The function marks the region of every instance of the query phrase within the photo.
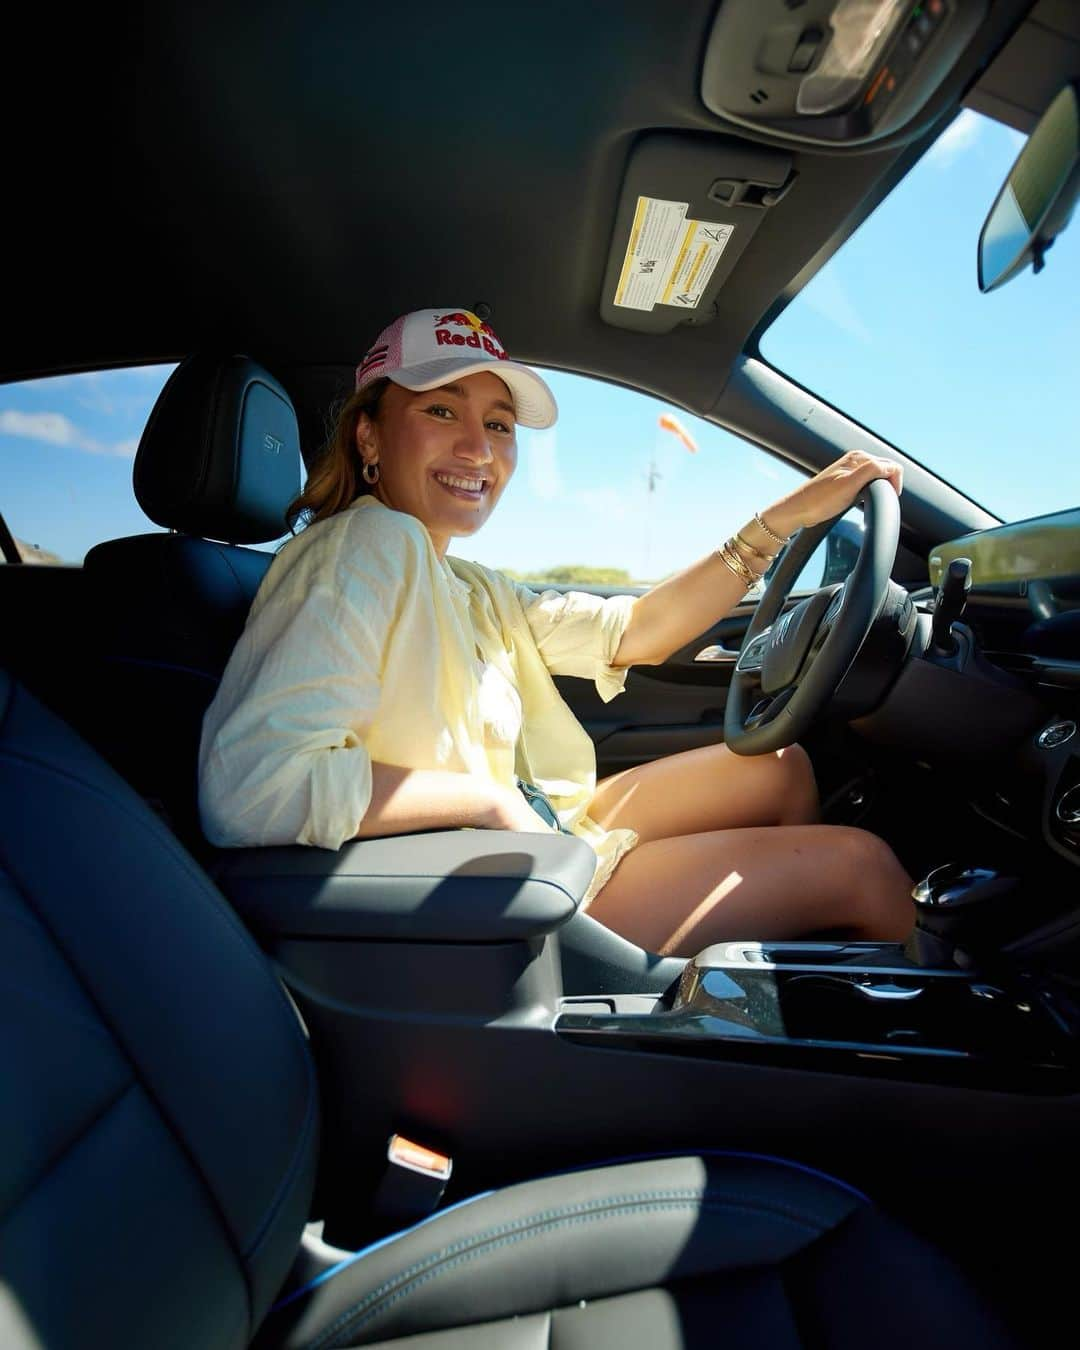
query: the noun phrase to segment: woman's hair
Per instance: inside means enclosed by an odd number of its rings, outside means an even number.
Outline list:
[[[389,379],[383,378],[374,381],[362,390],[349,396],[333,410],[333,428],[325,445],[310,468],[303,490],[286,510],[286,520],[291,531],[295,533],[298,522],[308,525],[335,515],[372,490],[361,474],[362,463],[356,442],[356,429],[360,415],[365,413],[375,421]]]

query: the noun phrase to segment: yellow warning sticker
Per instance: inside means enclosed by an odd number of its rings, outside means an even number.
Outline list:
[[[699,303],[718,262],[734,231],[734,225],[686,219],[689,204],[639,196],[614,302],[618,306],[650,311],[659,303],[685,308],[695,308]]]

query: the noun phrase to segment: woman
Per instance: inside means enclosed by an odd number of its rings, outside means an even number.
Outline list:
[[[724,938],[795,939],[828,929],[867,939],[900,940],[912,926],[911,881],[883,842],[861,830],[817,824],[817,792],[808,758],[800,748],[745,759],[715,745],[628,770],[596,784],[593,745],[555,689],[552,674],[585,675],[608,700],[621,690],[631,664],[660,664],[737,604],[791,532],[843,512],[866,482],[880,475],[900,489],[900,467],[852,452],[745,524],[722,547],[638,598],[533,592],[484,567],[446,557],[450,540],[481,528],[517,466],[516,424],[545,428],[556,420],[555,402],[539,375],[509,360],[491,328],[467,311],[419,311],[396,320],[364,357],[330,443],[289,515],[311,523],[279,553],[264,581],[205,722],[200,755],[200,803],[207,836],[222,847],[302,842],[335,849],[348,839],[459,826],[528,831],[552,829],[518,789],[521,778],[545,792],[562,828],[583,837],[597,852],[597,869],[585,899],[596,919],[653,952],[689,954]]]

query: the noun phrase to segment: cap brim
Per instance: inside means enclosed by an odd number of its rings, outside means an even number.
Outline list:
[[[401,386],[417,392],[433,389],[459,378],[478,373],[491,373],[502,379],[511,392],[515,408],[516,419],[519,424],[534,429],[545,429],[555,424],[558,414],[557,404],[547,384],[530,367],[508,360],[484,360],[451,357],[409,367],[408,372],[391,372],[388,377]]]

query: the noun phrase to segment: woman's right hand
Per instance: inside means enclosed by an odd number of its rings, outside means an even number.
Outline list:
[[[515,789],[496,787],[489,820],[485,828],[529,832],[554,833],[552,829],[529,804],[521,793]]]
[[[479,776],[441,770],[414,770],[372,762],[372,792],[368,808],[358,826],[357,837],[373,837],[427,830],[461,827],[512,830],[524,832],[549,832],[550,828],[516,789],[497,785]]]

